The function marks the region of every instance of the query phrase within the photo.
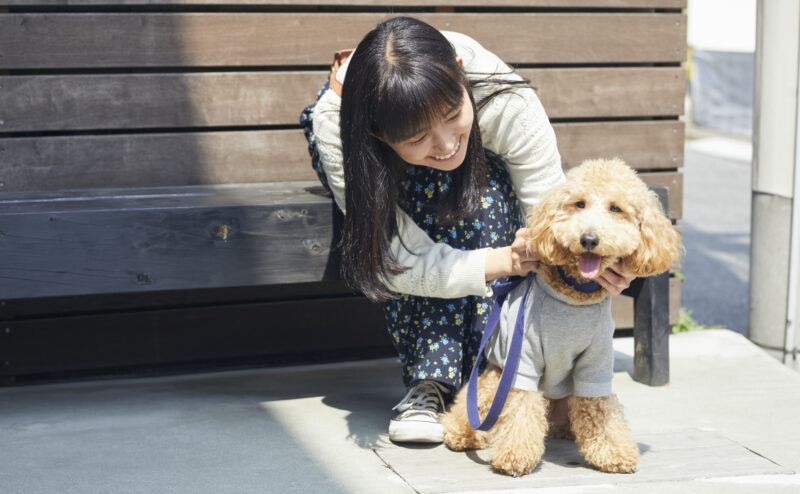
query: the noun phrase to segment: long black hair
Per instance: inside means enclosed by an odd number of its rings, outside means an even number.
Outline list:
[[[399,143],[440,122],[443,115],[462,105],[465,88],[473,108],[474,118],[464,162],[451,172],[452,184],[439,209],[441,215],[455,221],[465,217],[479,205],[481,191],[486,185],[486,165],[478,122],[478,111],[472,94],[470,81],[458,62],[454,48],[438,30],[419,20],[406,17],[396,17],[383,22],[365,36],[353,53],[342,90],[340,121],[345,181],[345,202],[346,210],[342,247],[342,276],[349,285],[360,290],[371,300],[380,301],[395,297],[385,284],[386,279],[407,269],[399,263],[390,250],[392,240],[398,233],[396,213],[400,187],[407,166],[386,142]]]

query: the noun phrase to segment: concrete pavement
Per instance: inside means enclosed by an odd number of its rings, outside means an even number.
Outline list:
[[[0,389],[0,490],[4,493],[273,493],[376,493],[515,492],[572,493],[582,492],[725,493],[800,493],[800,374],[781,365],[738,334],[725,330],[674,335],[671,340],[671,383],[665,387],[650,388],[631,380],[633,339],[616,339],[615,391],[619,395],[642,454],[638,472],[629,476],[597,473],[583,461],[571,441],[551,441],[541,466],[533,474],[516,480],[491,472],[486,452],[454,453],[441,446],[405,446],[390,444],[385,435],[390,409],[402,395],[399,364],[393,359],[171,377],[58,384]]]

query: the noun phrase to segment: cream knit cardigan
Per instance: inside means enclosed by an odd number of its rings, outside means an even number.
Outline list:
[[[511,180],[525,213],[547,190],[565,180],[553,130],[542,106],[534,91],[526,88],[518,88],[497,96],[477,114],[484,147],[506,158]],[[456,249],[444,243],[435,243],[399,206],[396,210],[399,234],[391,243],[391,251],[401,265],[409,267],[407,271],[383,281],[389,288],[401,294],[440,298],[456,298],[470,295],[489,296],[493,293],[485,280],[485,265],[487,248],[470,251]],[[318,101],[313,115],[313,129],[323,167],[337,205],[345,212],[345,187],[339,113],[342,98],[329,88]],[[443,32],[463,61],[463,67],[468,75],[508,74],[511,69],[497,57],[467,35],[451,32]],[[492,91],[492,87],[481,87],[474,90],[476,102]],[[343,82],[350,57],[337,72],[337,80]]]

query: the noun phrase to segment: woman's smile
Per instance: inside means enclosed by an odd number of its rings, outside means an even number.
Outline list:
[[[454,157],[459,150],[460,150],[461,144],[462,139],[460,137],[456,142],[454,147],[453,148],[452,152],[446,155],[442,156],[432,156],[432,158],[438,161],[446,161]]]

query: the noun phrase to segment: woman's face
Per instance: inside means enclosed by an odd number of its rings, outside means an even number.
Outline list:
[[[444,171],[454,170],[462,164],[466,156],[467,146],[474,119],[473,106],[465,87],[461,106],[450,111],[435,125],[406,140],[395,143],[386,142],[403,160],[411,164],[429,167]]]

